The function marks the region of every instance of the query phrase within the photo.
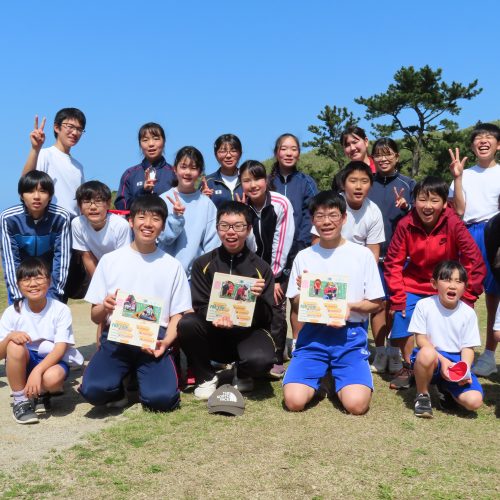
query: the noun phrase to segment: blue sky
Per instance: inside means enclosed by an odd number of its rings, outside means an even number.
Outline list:
[[[2,71],[0,137],[4,182],[0,183],[0,210],[17,202],[17,180],[27,155],[34,114],[47,117],[50,124],[57,110],[68,106],[81,108],[87,116],[87,132],[72,152],[84,165],[87,179],[100,179],[116,190],[122,171],[141,160],[136,134],[140,126],[147,121],[159,121],[167,132],[166,158],[170,162],[179,148],[190,143],[204,152],[208,173],[216,169],[212,146],[214,139],[222,133],[235,132],[243,142],[244,158],[265,159],[271,156],[275,138],[283,132],[293,132],[303,140],[311,138],[307,130],[325,104],[347,106],[360,116],[364,109],[352,103],[354,98],[385,91],[395,72],[403,65],[442,67],[444,80],[467,83],[477,78],[485,91],[472,101],[462,101],[463,110],[457,121],[463,126],[500,118],[500,74],[496,52],[500,3],[496,0],[481,1],[480,5],[462,1],[421,1],[404,6],[393,0],[341,2],[335,0],[299,1],[163,1],[135,2],[129,1],[45,2],[25,0],[22,11],[16,2],[2,2],[0,9],[0,46]],[[49,129],[46,145],[54,143]]]

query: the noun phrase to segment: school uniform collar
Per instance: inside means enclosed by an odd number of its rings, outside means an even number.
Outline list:
[[[162,155],[158,160],[152,163],[150,162],[145,158],[142,160],[141,165],[144,170],[152,166],[156,169],[158,169],[162,168],[166,165],[166,161],[164,157]]]

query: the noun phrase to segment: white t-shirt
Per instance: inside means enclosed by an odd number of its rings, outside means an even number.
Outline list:
[[[348,241],[334,249],[326,249],[316,244],[299,252],[294,260],[286,293],[287,297],[293,298],[301,293],[296,284],[296,278],[305,270],[312,273],[326,273],[346,277],[348,282],[347,293],[347,299],[349,303],[356,302],[366,299],[371,300],[382,298],[384,293],[377,265],[370,250],[360,245]],[[368,319],[368,315],[356,312],[351,312],[348,320],[352,322],[362,322]]]
[[[481,344],[477,316],[473,309],[461,301],[459,301],[455,309],[449,309],[443,306],[440,301],[438,296],[436,295],[419,300],[416,305],[409,326],[408,331],[412,333],[425,334],[435,348],[447,352],[456,353],[460,352],[462,348],[479,346]]]
[[[498,212],[498,198],[500,194],[500,165],[496,164],[494,167],[484,168],[477,165],[464,170],[463,174],[462,183],[466,206],[463,218],[464,223],[469,224],[479,222],[487,221]],[[454,194],[454,182],[450,186],[448,198],[453,198]]]
[[[47,298],[47,303],[45,307],[41,312],[35,313],[30,310],[27,300],[23,300],[20,307],[20,314],[15,310],[13,305],[9,306],[4,312],[0,321],[0,340],[3,340],[11,331],[19,331],[26,332],[33,341],[27,344],[28,348],[37,351],[40,343],[44,340],[48,340],[54,343],[63,342],[73,346],[75,342],[72,327],[72,319],[71,312],[68,306],[52,298]]]
[[[342,229],[342,236],[349,241],[365,246],[371,244],[383,243],[385,239],[384,227],[382,214],[378,206],[373,202],[367,198],[365,198],[360,209],[356,210],[351,208],[347,203],[347,219]],[[313,224],[311,231],[313,235],[320,236]]]
[[[140,254],[129,245],[104,255],[98,264],[85,297],[85,301],[95,304],[101,304],[107,295],[114,294],[117,289],[121,289],[131,293],[163,299],[161,326],[166,327],[171,316],[191,309],[191,294],[186,275],[179,261],[159,249],[149,254]]]
[[[90,251],[99,261],[103,255],[131,243],[131,231],[129,223],[123,218],[115,214],[108,214],[105,226],[98,231],[93,228],[86,217],[82,215],[72,220],[72,248],[81,251]]]
[[[70,212],[72,216],[78,215],[79,211],[75,196],[76,190],[84,181],[83,165],[71,156],[61,151],[53,145],[52,147],[41,149],[39,153],[36,168],[38,170],[48,173],[54,182],[55,193],[52,199],[52,203],[61,206]]]
[[[236,186],[239,177],[238,174],[230,176],[221,173],[221,177],[224,182],[224,183],[233,193]]]

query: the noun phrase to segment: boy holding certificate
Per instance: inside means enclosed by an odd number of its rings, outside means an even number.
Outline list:
[[[319,243],[299,252],[293,264],[287,292],[287,296],[298,303],[300,291],[296,280],[306,272],[339,275],[347,277],[347,298],[348,304],[345,324],[336,323],[326,324],[304,323],[299,335],[292,359],[284,378],[284,403],[290,411],[301,411],[312,399],[319,388],[321,378],[331,370],[335,383],[335,389],[343,406],[349,413],[358,415],[368,412],[373,388],[372,378],[368,361],[367,333],[363,326],[370,313],[379,309],[384,293],[376,263],[370,250],[363,246],[348,241],[342,237],[341,230],[347,219],[345,198],[330,191],[320,193],[313,198],[310,208],[313,223],[319,234]]]
[[[175,368],[170,352],[177,335],[177,325],[183,313],[191,308],[191,298],[187,278],[179,261],[157,248],[156,243],[158,237],[164,228],[167,215],[167,207],[164,201],[155,195],[144,195],[136,198],[132,203],[129,222],[134,234],[133,242],[103,256],[97,265],[85,299],[92,304],[91,318],[96,324],[105,323],[99,348],[84,373],[80,391],[84,398],[94,405],[115,404],[124,398],[123,380],[130,372],[136,372],[139,386],[140,400],[144,407],[154,411],[168,411],[176,408],[180,401]],[[109,319],[117,304],[116,297],[118,289],[131,294],[154,297],[162,302],[159,335],[155,348],[144,348],[108,340]]]
[[[252,217],[247,206],[239,202],[229,201],[219,207],[217,214],[217,231],[222,245],[194,261],[191,274],[191,289],[194,312],[184,315],[178,326],[180,344],[187,357],[198,384],[194,391],[195,397],[205,400],[209,398],[218,386],[218,378],[210,361],[236,362],[233,385],[242,392],[253,390],[253,377],[264,375],[271,369],[275,360],[275,347],[269,329],[272,319],[272,307],[274,300],[274,280],[270,266],[247,248],[245,241],[252,229]],[[255,278],[255,283],[248,289],[256,298],[254,314],[249,327],[235,326],[229,315],[223,315],[210,322],[206,320],[210,305],[210,298],[213,286],[222,285],[216,283],[215,273],[234,274],[235,280],[239,277]],[[228,295],[228,287],[222,284],[223,296]]]

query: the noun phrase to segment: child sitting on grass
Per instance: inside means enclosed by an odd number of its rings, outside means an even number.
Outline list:
[[[483,391],[475,375],[469,372],[474,360],[474,347],[480,345],[480,338],[477,317],[473,309],[460,300],[465,292],[467,281],[467,274],[464,267],[456,261],[443,261],[435,267],[431,283],[438,294],[418,301],[409,326],[409,331],[415,334],[417,347],[412,354],[412,358],[418,395],[415,400],[415,416],[429,418],[433,416],[428,384],[436,383],[445,404],[454,401],[469,410],[476,410],[482,405]],[[466,362],[468,369],[463,380],[455,382],[450,379],[449,369],[459,361]]]
[[[74,344],[71,312],[67,305],[47,296],[50,285],[50,272],[47,264],[39,258],[29,257],[20,264],[17,270],[17,283],[23,297],[7,308],[0,321],[0,359],[6,359],[6,372],[13,397],[13,417],[16,422],[22,424],[38,423],[37,413],[44,413],[50,409],[50,395],[61,391],[64,380],[68,377],[70,356],[79,364],[84,361],[80,353],[74,349],[67,349]]]

